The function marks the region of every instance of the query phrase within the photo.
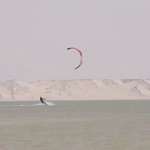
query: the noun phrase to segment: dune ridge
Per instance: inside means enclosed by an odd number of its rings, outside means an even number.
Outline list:
[[[19,100],[39,100],[39,97],[42,96],[50,100],[110,100],[131,99],[129,100],[136,99],[150,99],[150,81],[148,78],[147,80],[141,79],[134,79],[106,80],[108,79],[102,80],[98,80],[86,79],[84,80],[41,80],[34,82],[26,82],[14,80],[9,80],[5,82],[1,82],[0,85],[0,100],[14,100],[12,101]]]

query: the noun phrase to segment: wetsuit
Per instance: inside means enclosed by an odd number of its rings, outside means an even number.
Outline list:
[[[45,98],[40,97],[40,99],[41,103],[45,104],[44,99]]]

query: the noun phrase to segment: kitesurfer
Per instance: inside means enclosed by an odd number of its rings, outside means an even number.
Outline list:
[[[41,103],[45,104],[46,106],[45,99],[41,97],[40,98]]]

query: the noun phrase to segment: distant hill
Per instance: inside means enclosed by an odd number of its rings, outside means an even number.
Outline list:
[[[40,95],[41,96],[45,97],[50,100],[108,100],[113,99],[117,100],[124,99],[150,99],[150,80],[140,80],[136,79],[120,80],[92,80],[88,79],[90,80],[52,80],[32,82],[25,82],[13,80],[9,80],[5,82],[0,83],[0,100],[39,100]]]

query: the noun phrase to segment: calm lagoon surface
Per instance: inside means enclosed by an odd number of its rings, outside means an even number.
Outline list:
[[[50,101],[55,105],[48,106],[42,105],[37,101],[30,101],[26,102],[22,101],[16,102],[0,102],[0,149],[3,150],[150,150],[150,101],[146,100],[105,100],[97,101],[93,100],[89,101],[81,101]]]

